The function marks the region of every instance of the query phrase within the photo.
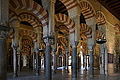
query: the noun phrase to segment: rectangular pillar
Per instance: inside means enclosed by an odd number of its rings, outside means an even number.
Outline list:
[[[6,69],[7,71],[6,65],[7,61],[6,63],[6,51],[5,53],[6,49],[5,51],[6,47],[5,48],[6,45],[6,40],[5,42],[6,32],[3,31],[8,31],[9,30],[8,27],[5,26],[7,25],[6,22],[8,22],[8,0],[0,0],[0,80],[5,80],[6,78]]]
[[[0,37],[0,80],[6,80],[6,71],[7,73],[6,69],[7,71],[6,64],[7,66],[6,62],[7,64],[6,59],[7,59],[6,56],[6,52],[5,48],[6,50],[5,44],[6,46],[5,41],[6,40]],[[1,36],[1,35],[0,34],[0,36]]]
[[[9,11],[8,6],[9,0],[0,0],[0,25],[2,25],[7,26],[6,22],[8,22],[8,9]]]
[[[7,28],[6,26],[7,26],[6,22],[8,22],[8,0],[0,0],[0,80],[6,80],[6,73],[7,71],[6,64],[7,66],[6,62],[7,64],[6,59],[7,59],[6,56],[6,50],[4,49],[8,49],[6,47],[6,39],[5,41],[6,36],[6,32],[4,32],[9,30],[8,26]]]

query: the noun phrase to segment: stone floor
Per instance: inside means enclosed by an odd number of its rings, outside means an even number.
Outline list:
[[[82,75],[81,72],[78,72],[78,79],[76,80],[120,80],[120,73],[116,72],[118,73],[114,73],[110,74],[107,76],[100,75],[98,70],[95,70],[94,73],[94,77],[93,78],[89,78],[88,72],[84,71]],[[17,78],[13,78],[12,75],[12,73],[8,73],[7,80],[45,80],[43,71],[42,70],[39,76],[35,76],[35,73],[31,71],[24,71],[19,73],[18,72],[18,77]],[[70,70],[68,74],[67,72],[60,70],[58,70],[54,75],[53,73],[52,80],[71,80],[71,72]]]

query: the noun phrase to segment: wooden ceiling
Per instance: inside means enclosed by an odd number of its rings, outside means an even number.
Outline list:
[[[115,16],[116,16],[116,19],[117,17],[120,21],[120,0],[97,0],[106,8]]]
[[[41,0],[32,0],[34,1],[43,7],[42,2]]]

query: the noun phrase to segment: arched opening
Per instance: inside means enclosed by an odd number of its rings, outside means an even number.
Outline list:
[[[21,21],[20,24],[26,25],[32,27],[32,25],[26,21]]]
[[[86,22],[83,14],[81,12],[80,19],[80,25],[82,23],[86,24]]]
[[[61,13],[67,15],[68,17],[68,12],[66,7],[61,1],[57,0],[56,0],[55,7],[55,14]]]
[[[69,41],[70,37],[70,36],[74,38],[74,37],[70,35],[74,34],[74,30],[76,30],[74,28],[75,24],[74,23],[69,17],[64,14],[59,14],[61,13],[55,15],[56,27],[54,27],[58,30],[57,43],[57,51],[58,63],[58,67],[57,65],[58,69],[65,69],[66,67],[67,71],[70,69],[71,69],[71,59],[70,56],[71,58],[71,54],[70,39]]]
[[[21,54],[20,61],[20,66],[21,70],[30,69],[32,70],[33,68],[33,57],[34,53],[32,52],[34,44],[33,45],[33,41],[31,37],[26,35],[27,36],[23,36],[21,40],[21,51],[20,56]]]

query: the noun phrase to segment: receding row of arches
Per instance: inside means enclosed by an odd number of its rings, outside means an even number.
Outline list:
[[[90,61],[88,59],[88,54],[93,51],[93,52],[97,53],[93,55],[94,54],[89,55],[89,59],[91,55],[94,56],[96,64],[95,62],[94,66],[98,67],[101,65],[96,62],[99,62],[100,52],[100,45],[96,44],[96,40],[99,39],[105,39],[106,37],[106,19],[104,14],[100,11],[95,11],[92,5],[87,1],[81,0],[77,5],[77,2],[73,0],[56,0],[56,2],[53,1],[52,4],[54,4],[54,16],[53,21],[55,21],[52,28],[54,28],[53,34],[52,34],[54,38],[53,40],[54,44],[52,44],[50,48],[51,50],[50,52],[52,56],[53,61],[52,62],[52,66],[56,66],[55,68],[67,65],[72,65],[71,62],[71,56],[75,56],[72,54],[74,46],[76,46],[76,42],[78,43],[76,48],[78,48],[77,53],[78,59],[82,57],[79,56],[83,56],[86,57],[86,64],[88,64],[83,66],[86,67],[91,65]],[[8,70],[14,64],[12,59],[10,58],[13,58],[11,54],[14,53],[14,45],[17,44],[17,48],[18,52],[18,66],[20,70],[25,67],[30,67],[28,68],[35,69],[37,65],[38,56],[40,59],[39,65],[41,68],[45,68],[45,51],[42,51],[45,50],[46,48],[46,42],[44,38],[45,37],[49,35],[48,33],[50,29],[49,26],[49,18],[48,13],[49,14],[48,10],[44,9],[45,8],[43,0],[10,0],[9,3],[9,22],[10,26],[14,29],[10,34],[10,38],[8,40],[8,48],[9,50],[8,54],[9,64]],[[53,64],[55,63],[55,60],[57,64]],[[82,12],[80,14],[79,10],[80,11]],[[42,50],[38,50],[40,49],[44,49]],[[39,53],[39,55],[37,54],[35,53]],[[12,44],[12,49],[11,47]],[[79,65],[80,66],[83,64]]]

